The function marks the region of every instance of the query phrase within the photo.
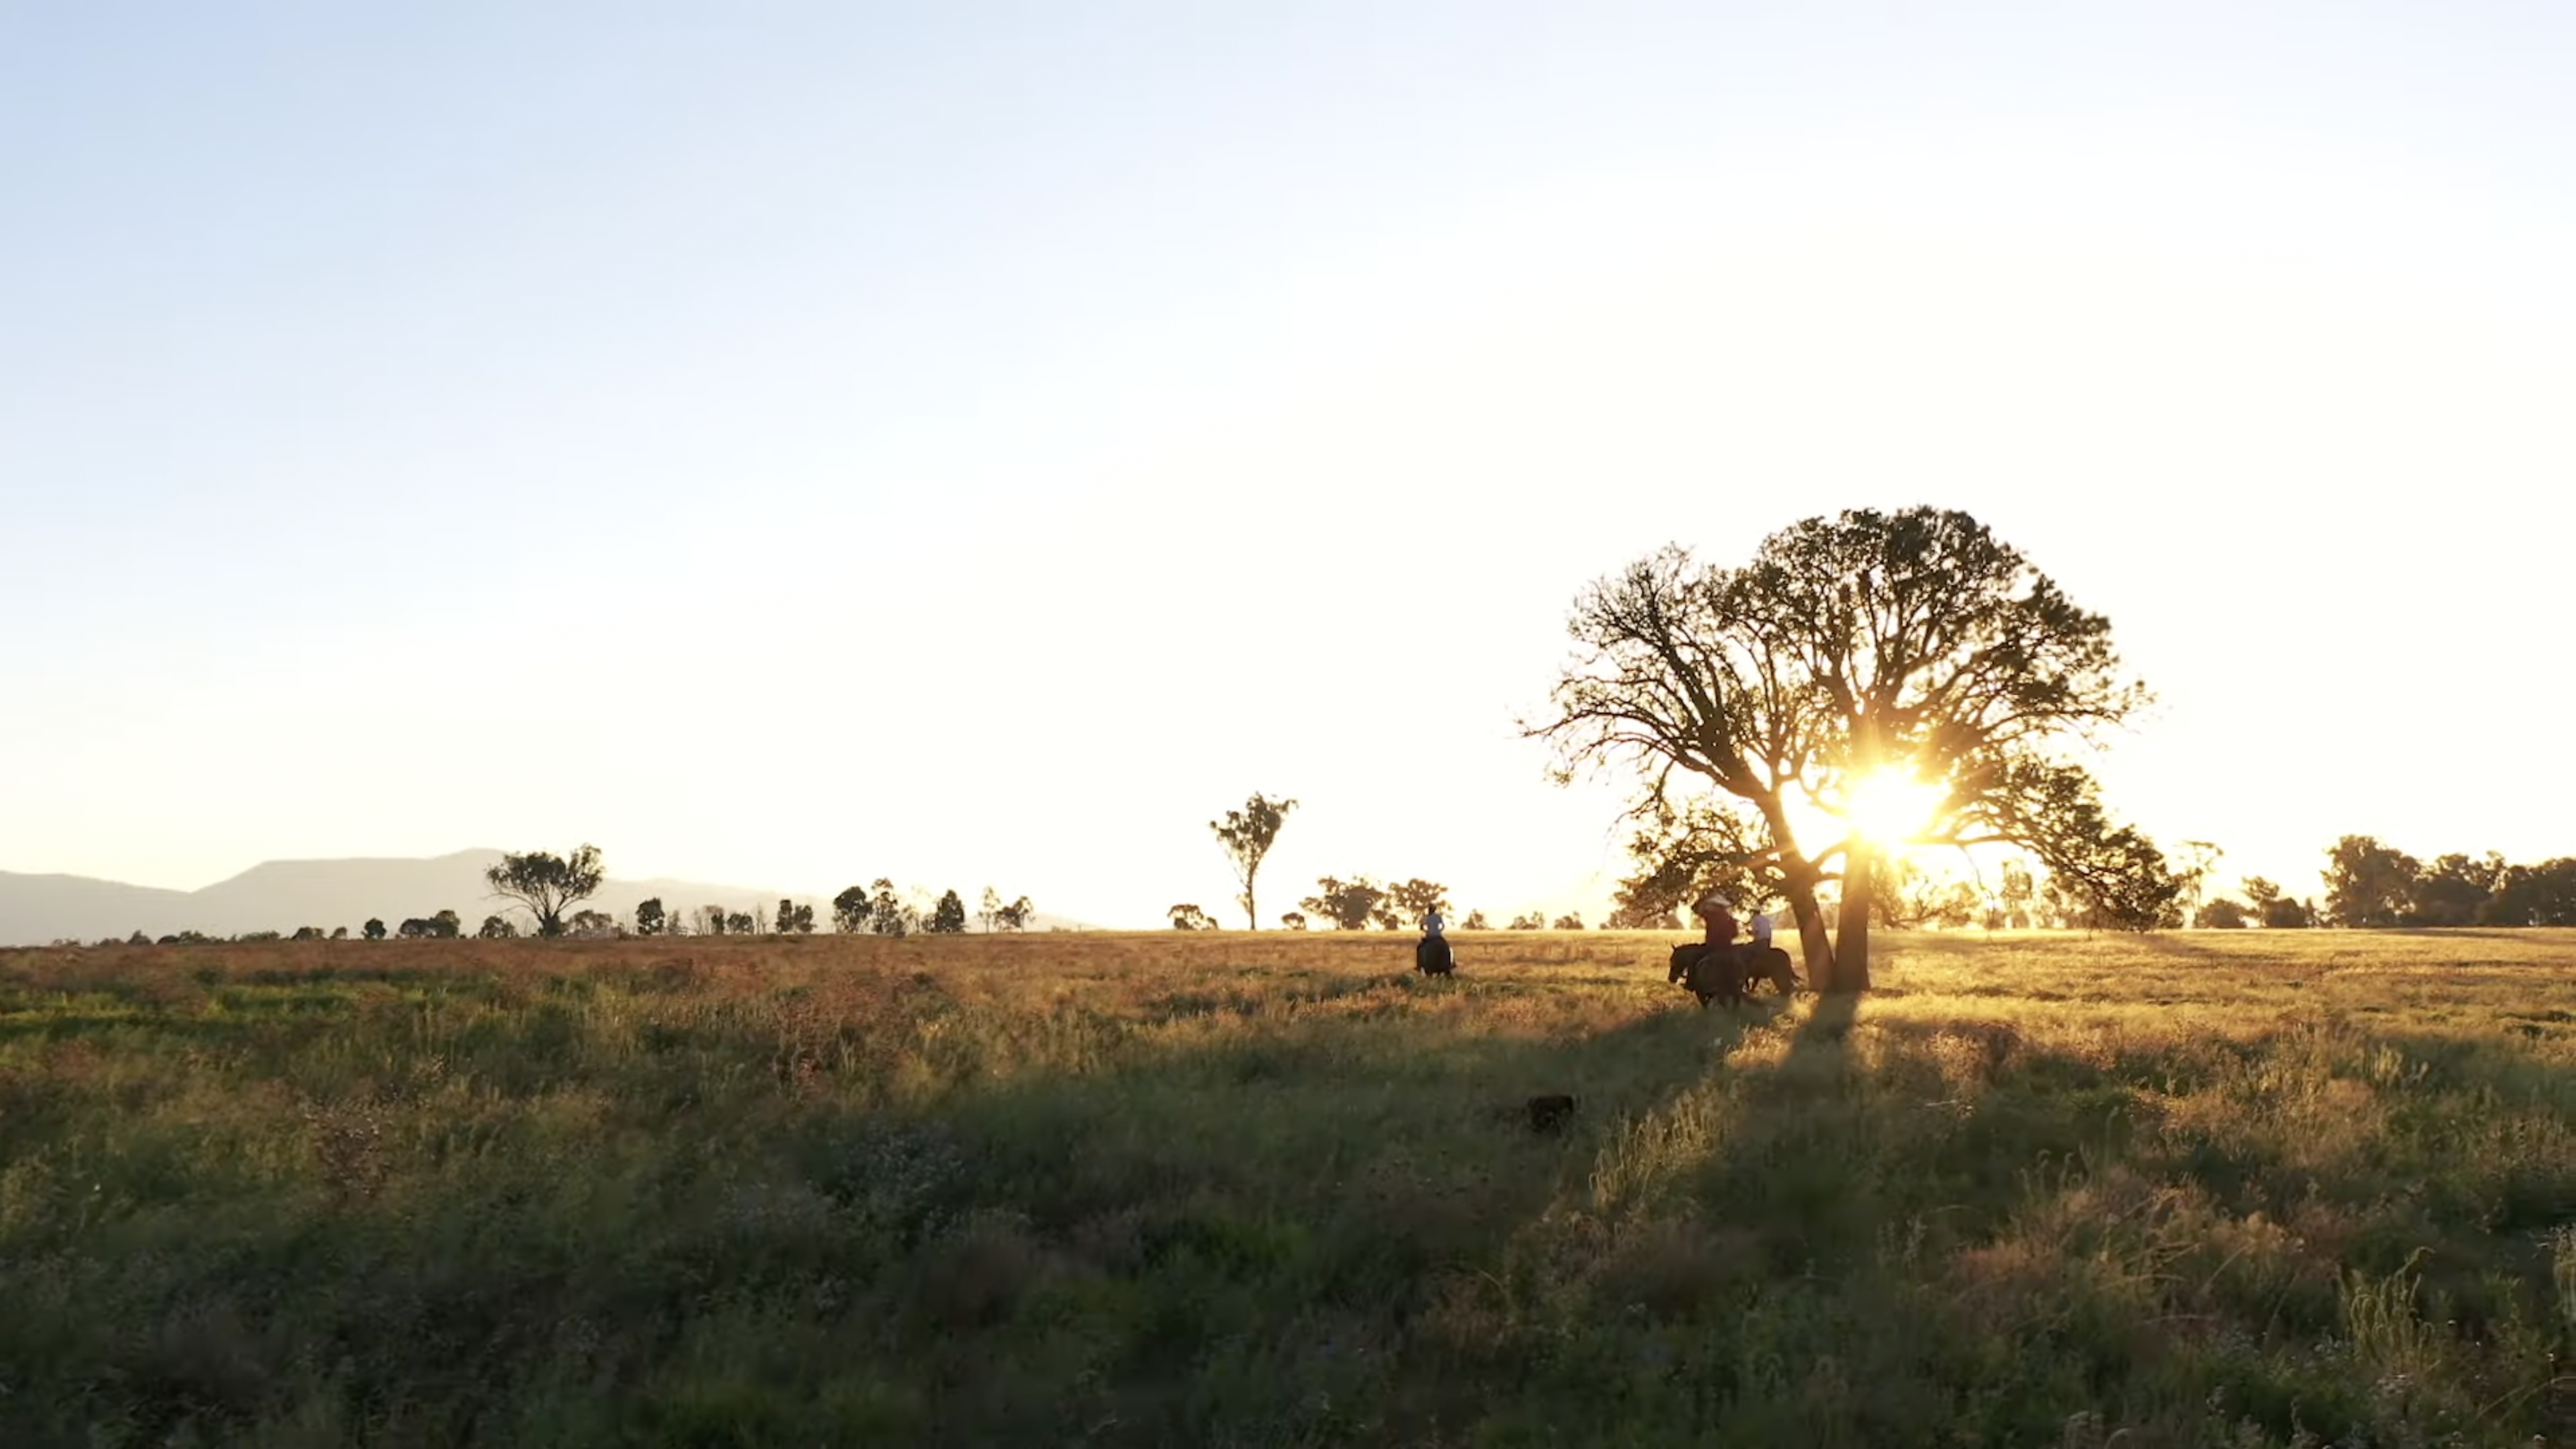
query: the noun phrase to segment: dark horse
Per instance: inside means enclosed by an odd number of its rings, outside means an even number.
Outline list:
[[[1448,976],[1454,972],[1454,956],[1450,945],[1444,936],[1426,935],[1418,941],[1416,948],[1416,969],[1423,974],[1431,976]]]
[[[1784,997],[1796,991],[1797,983],[1789,953],[1781,949],[1748,942],[1719,948],[1695,941],[1672,948],[1668,982],[1684,984],[1704,1007],[1713,999],[1732,1006],[1746,999],[1751,984],[1767,978]]]

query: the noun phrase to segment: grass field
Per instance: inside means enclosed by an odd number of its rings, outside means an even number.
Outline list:
[[[1406,937],[1207,934],[588,942],[356,942],[0,952],[0,1444],[1620,1444],[2184,1446],[2576,1444],[2576,932],[2202,933],[2145,937],[1921,935],[1885,939],[1873,996],[1703,1012],[1662,978],[1667,935],[1461,935],[1457,980],[1413,978]],[[1555,1091],[1580,1098],[1561,1133],[1532,1132],[1524,1100]]]

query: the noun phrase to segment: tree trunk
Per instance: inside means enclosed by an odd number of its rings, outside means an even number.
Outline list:
[[[1245,890],[1240,900],[1247,912],[1248,924],[1247,929],[1255,931],[1259,930],[1254,890],[1254,877],[1257,873],[1257,865],[1252,871],[1248,871],[1245,876]]]
[[[1870,986],[1869,953],[1869,926],[1874,894],[1874,855],[1866,845],[1855,839],[1848,847],[1831,984],[1818,989],[1847,994],[1866,992]]]
[[[1821,910],[1815,900],[1812,887],[1798,887],[1789,892],[1789,901],[1801,943],[1808,988],[1822,992],[1834,978],[1832,948]]]

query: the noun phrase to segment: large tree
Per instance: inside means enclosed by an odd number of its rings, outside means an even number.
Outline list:
[[[545,852],[505,855],[502,862],[487,869],[485,877],[495,896],[511,900],[527,908],[536,919],[540,936],[563,935],[563,914],[568,907],[597,893],[605,874],[598,847],[586,843],[564,858]]]
[[[1636,769],[1643,785],[1632,806],[1640,857],[1677,889],[1723,888],[1743,899],[1785,899],[1796,920],[1812,978],[1825,990],[1866,990],[1878,858],[1891,847],[2017,845],[2095,902],[2106,921],[2145,929],[2165,917],[2176,885],[2151,841],[2107,819],[2093,781],[2069,748],[2143,703],[2143,687],[2121,679],[2107,619],[2077,607],[2059,586],[1965,512],[1917,508],[1808,518],[1772,536],[1743,568],[1705,566],[1670,547],[1584,589],[1568,625],[1578,650],[1551,695],[1552,715],[1524,727],[1555,745],[1561,780],[1581,768]],[[1837,928],[1829,945],[1816,891],[1826,881],[1840,881]],[[1800,837],[1801,816],[1828,821],[1817,841]]]
[[[1258,930],[1255,885],[1258,870],[1272,847],[1288,813],[1298,806],[1294,799],[1271,800],[1257,793],[1250,796],[1243,811],[1229,811],[1223,820],[1208,823],[1228,857],[1243,887],[1237,902],[1247,911],[1248,929]]]

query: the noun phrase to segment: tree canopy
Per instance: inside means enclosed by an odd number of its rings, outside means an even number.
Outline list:
[[[595,894],[605,879],[599,847],[585,843],[567,858],[544,852],[505,855],[502,862],[487,869],[485,877],[495,896],[511,900],[527,908],[536,919],[540,936],[558,936],[564,933],[563,914],[568,907]]]
[[[2143,686],[2121,678],[2107,618],[2079,608],[2059,586],[1969,514],[1919,507],[1808,518],[1771,536],[1742,568],[1706,566],[1672,546],[1585,588],[1568,623],[1577,650],[1551,693],[1551,714],[1523,727],[1554,746],[1561,780],[1581,769],[1633,771],[1641,783],[1631,808],[1647,890],[1623,893],[1622,910],[1637,915],[1712,885],[1744,899],[1786,899],[1796,919],[1812,977],[1828,990],[1865,990],[1877,862],[1887,851],[1928,844],[2020,846],[2096,900],[2109,920],[2144,927],[2161,918],[2177,886],[2152,842],[2107,817],[2094,782],[2069,749],[2145,702]],[[1839,919],[1830,949],[1815,889],[1840,881]]]
[[[1247,912],[1248,929],[1258,929],[1255,884],[1259,868],[1276,839],[1287,815],[1298,806],[1294,799],[1271,800],[1255,792],[1241,811],[1228,811],[1224,819],[1208,823],[1234,868],[1243,890],[1236,900]]]

